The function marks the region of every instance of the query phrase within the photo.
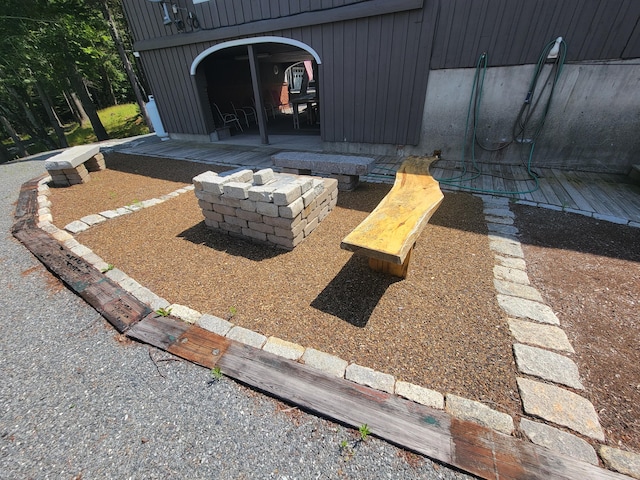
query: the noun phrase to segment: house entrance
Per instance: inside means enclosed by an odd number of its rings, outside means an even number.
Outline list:
[[[191,74],[195,75],[202,105],[210,132],[216,131],[234,135],[260,135],[263,143],[269,143],[268,135],[321,135],[320,87],[318,79],[320,59],[311,48],[294,40],[277,37],[260,37],[222,43],[201,53],[194,61],[191,68]]]

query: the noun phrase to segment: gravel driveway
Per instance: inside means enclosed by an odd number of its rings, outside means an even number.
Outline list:
[[[449,479],[471,478],[371,437],[357,444],[354,431],[302,412],[225,379],[213,383],[208,371],[152,348],[120,339],[99,314],[59,283],[10,233],[14,207],[22,183],[44,172],[42,159],[0,165],[0,306],[0,479],[46,478],[90,479],[97,478],[352,478],[356,477]]]

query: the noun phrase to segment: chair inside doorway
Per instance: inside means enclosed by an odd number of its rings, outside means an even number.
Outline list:
[[[227,121],[233,121],[232,135],[261,135],[258,119],[262,114],[265,119],[265,129],[269,135],[319,135],[321,126],[319,111],[318,66],[310,53],[298,47],[282,43],[259,43],[252,45],[258,68],[258,83],[261,93],[261,105],[257,105],[254,90],[256,80],[252,76],[247,45],[232,46],[213,52],[199,63],[197,74],[202,76],[203,89],[206,93],[216,128],[227,126],[215,109],[214,104],[218,107],[222,114],[230,113],[238,119],[242,129],[238,128],[236,122],[229,117]]]

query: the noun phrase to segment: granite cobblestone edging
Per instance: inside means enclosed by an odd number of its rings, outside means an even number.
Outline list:
[[[598,455],[592,445],[578,436],[540,421],[540,420],[569,429],[596,442],[605,442],[605,436],[594,407],[591,402],[574,391],[584,390],[576,363],[566,356],[574,351],[555,314],[536,289],[530,286],[522,247],[517,239],[518,231],[513,224],[514,215],[509,208],[510,202],[508,198],[485,195],[476,195],[483,200],[485,217],[490,235],[490,248],[495,254],[494,284],[496,288],[498,304],[508,316],[509,327],[514,338],[513,351],[519,375],[517,381],[525,415],[520,420],[519,429],[531,442],[593,464],[598,465]],[[611,469],[640,479],[640,469],[633,471],[627,465],[640,462],[640,455],[615,449],[613,454],[603,446],[599,450],[602,460]]]
[[[134,296],[154,310],[165,309],[173,316],[189,323],[194,323],[205,329],[280,356],[294,360],[329,374],[401,396],[413,401],[433,408],[444,409],[451,415],[486,426],[500,432],[510,434],[517,430],[510,416],[492,409],[480,403],[449,394],[445,395],[419,386],[396,380],[394,376],[347,362],[335,356],[273,337],[268,338],[256,332],[234,325],[229,321],[170,302],[156,295],[118,269],[114,268],[89,249],[78,243],[71,234],[84,230],[74,231],[74,221],[61,230],[54,225],[50,209],[48,176],[38,182],[38,209],[37,226],[78,255]],[[535,444],[560,451],[564,454],[594,464],[598,464],[594,448],[579,437],[548,425],[523,418],[520,423],[520,431]],[[563,331],[556,326],[528,321],[537,319],[521,314],[509,319],[510,330],[518,342],[534,344],[541,350],[550,349],[571,353],[572,349]],[[526,265],[519,241],[513,239],[517,233],[510,229],[504,233],[509,236],[503,243],[497,230],[490,226],[490,242],[496,258],[500,280],[522,285],[522,273],[514,273],[513,279],[504,271],[518,270],[526,275]],[[190,185],[162,197],[98,214],[104,221],[88,215],[80,220],[87,228],[112,218],[132,213],[143,208],[148,208],[192,190],[194,186]],[[608,468],[639,478],[637,472],[628,470],[640,461],[640,455],[609,447],[601,447],[599,452]],[[480,196],[488,207],[485,212],[488,224],[513,225],[513,213],[508,211],[508,200],[498,197]],[[586,423],[593,426],[593,431],[586,433],[574,424],[564,426],[593,439],[605,439],[596,417],[586,419]],[[523,377],[519,384],[521,396],[536,395],[526,389],[527,382],[545,384]],[[542,414],[530,413],[527,408],[534,408],[523,399],[525,413],[552,422]],[[544,335],[537,335],[541,327]],[[510,305],[514,302],[510,300],[504,304]],[[519,307],[526,309],[527,303]]]

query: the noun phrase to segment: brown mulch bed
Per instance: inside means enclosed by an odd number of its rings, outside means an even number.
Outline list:
[[[346,359],[444,393],[453,393],[479,401],[517,417],[521,412],[510,336],[503,312],[498,308],[493,280],[494,257],[489,248],[481,200],[465,193],[449,193],[420,238],[412,259],[409,278],[401,281],[369,271],[365,260],[339,248],[340,241],[373,209],[389,190],[389,185],[364,184],[355,192],[340,192],[338,206],[307,239],[291,253],[207,230],[192,192],[148,209],[107,222],[77,236],[79,241],[167,300],[227,319],[238,325],[340,356]],[[512,207],[516,215],[531,280],[557,314],[577,353],[571,357],[578,363],[589,397],[598,412],[610,443],[640,452],[640,364],[638,310],[640,299],[640,230],[596,221],[585,217],[516,205]],[[52,191],[54,223],[60,227],[80,217],[165,194],[191,182],[192,177],[203,171],[216,169],[209,165],[119,154],[106,155],[108,171],[92,173],[91,183]]]
[[[586,395],[594,405],[606,434],[608,443],[640,453],[640,229],[600,221],[575,214],[551,211],[515,205],[512,209],[516,215],[516,224],[520,231],[530,279],[556,313],[576,352],[573,358],[577,363],[586,389]]]
[[[398,379],[474,399],[516,416],[522,410],[517,392],[510,335],[504,314],[498,307],[493,282],[493,256],[489,250],[481,200],[466,194],[448,194],[416,246],[408,279],[402,280],[369,271],[367,261],[339,248],[340,241],[379,203],[391,186],[364,183],[355,193],[340,192],[338,205],[309,238],[290,252],[236,238],[206,229],[195,196],[191,192],[154,207],[111,220],[77,236],[79,241],[165,299],[224,318],[236,311],[231,322],[259,332],[321,350],[359,364],[396,375]],[[132,195],[139,201],[174,190],[210,165],[113,154],[106,156],[108,171],[92,173],[92,182],[67,189],[52,189],[54,223],[60,227],[81,216],[130,203]]]

